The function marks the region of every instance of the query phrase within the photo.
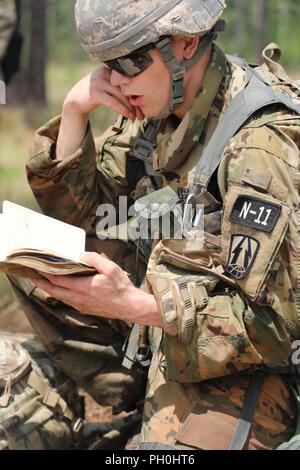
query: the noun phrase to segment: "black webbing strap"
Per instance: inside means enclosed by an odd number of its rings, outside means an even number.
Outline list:
[[[162,185],[162,177],[160,173],[153,170],[152,161],[153,148],[154,144],[160,124],[160,119],[151,119],[148,124],[144,133],[144,135],[136,140],[132,152],[132,156],[142,161],[145,166],[145,170],[147,175],[153,177],[159,189]]]
[[[208,144],[204,150],[199,160],[195,173],[195,178],[192,187],[192,194],[197,195],[206,189],[212,175],[218,167],[225,148],[236,133],[255,112],[267,106],[277,104],[282,104],[291,111],[300,115],[300,101],[274,89],[253,69],[241,59],[235,57],[235,61],[246,70],[246,86],[233,99],[220,121]]]
[[[261,389],[265,375],[263,372],[259,371],[255,373],[252,379],[249,387],[247,391],[243,408],[241,412],[235,432],[230,445],[229,450],[242,450],[246,444],[250,431],[252,422],[255,412],[257,404],[258,399]]]

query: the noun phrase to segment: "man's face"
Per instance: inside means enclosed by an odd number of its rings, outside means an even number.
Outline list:
[[[139,108],[144,116],[151,118],[158,116],[170,101],[170,87],[171,75],[160,54],[157,50],[153,49],[148,52],[153,60],[153,62],[146,70],[135,77],[131,78],[124,75],[114,70],[111,73],[111,85],[120,87],[121,91],[129,100],[133,106]]]

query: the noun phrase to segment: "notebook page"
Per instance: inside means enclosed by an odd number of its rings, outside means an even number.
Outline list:
[[[3,201],[3,215],[1,223],[5,225],[4,233],[6,238],[5,253],[7,254],[14,250],[23,248],[32,249],[37,249],[56,254],[64,258],[79,262],[80,254],[85,251],[85,243],[86,235],[83,229],[65,223],[23,207],[17,204],[7,201]]]

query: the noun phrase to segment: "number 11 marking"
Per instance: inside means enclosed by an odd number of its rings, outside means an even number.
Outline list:
[[[265,207],[263,205],[262,207],[260,207],[259,211],[260,213],[256,220],[255,218],[255,223],[257,223],[264,226],[267,226],[267,223],[270,216],[272,212],[272,210],[271,209],[267,209],[266,212],[267,214],[264,220],[262,222],[261,220],[263,215],[265,211]]]

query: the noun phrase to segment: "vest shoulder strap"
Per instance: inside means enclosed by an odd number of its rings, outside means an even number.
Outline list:
[[[230,141],[238,131],[249,119],[253,115],[259,110],[267,106],[277,104],[281,104],[293,112],[300,115],[300,101],[273,89],[259,74],[242,59],[228,56],[231,61],[241,66],[247,72],[246,84],[245,88],[236,95],[221,119],[212,137],[204,150],[196,168],[195,176],[192,188],[192,194],[198,194],[206,190],[207,186],[212,175],[219,165],[223,152]]]

